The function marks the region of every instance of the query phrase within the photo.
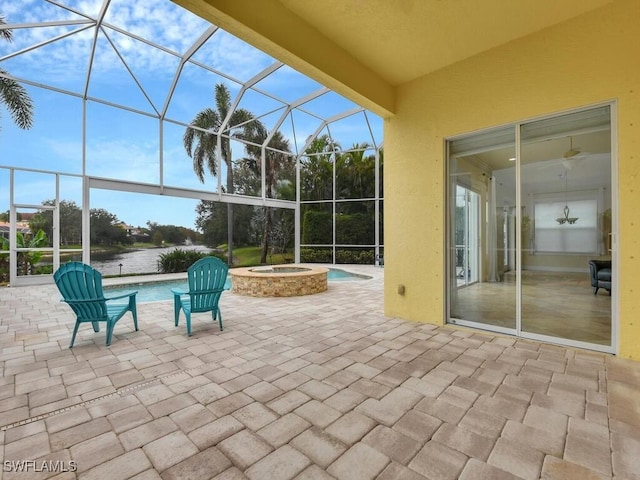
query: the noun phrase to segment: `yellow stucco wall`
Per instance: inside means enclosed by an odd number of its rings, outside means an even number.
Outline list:
[[[441,324],[444,320],[444,144],[443,139],[449,136],[612,100],[617,100],[618,150],[618,233],[619,285],[616,292],[619,300],[619,355],[640,360],[640,23],[640,0],[615,0],[612,4],[560,25],[515,41],[402,86],[397,92],[396,115],[385,122],[385,314],[423,322]],[[397,293],[399,283],[406,286],[404,296]]]

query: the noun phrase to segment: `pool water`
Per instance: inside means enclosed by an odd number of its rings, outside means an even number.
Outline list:
[[[167,300],[173,300],[173,295],[170,289],[177,288],[188,289],[188,283],[186,279],[178,280],[159,282],[136,283],[125,286],[104,287],[104,292],[107,297],[134,290],[138,290],[137,299],[137,303],[144,303]],[[327,277],[328,281],[353,281],[369,279],[371,277],[352,273],[339,269],[330,268]],[[231,278],[227,278],[224,288],[231,289]]]
[[[250,272],[259,273],[267,275],[273,274],[292,273],[297,273],[308,272],[312,270],[310,268],[298,267],[257,267],[249,269]]]
[[[346,271],[341,269],[330,268],[326,278],[330,281],[342,281],[363,280],[367,280],[371,278],[371,277],[364,275],[352,273]]]

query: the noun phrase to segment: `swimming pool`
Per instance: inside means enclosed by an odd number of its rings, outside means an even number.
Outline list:
[[[106,296],[117,295],[127,291],[138,290],[137,303],[146,303],[158,301],[173,300],[172,288],[181,288],[187,291],[188,285],[186,278],[179,280],[126,284],[126,286],[105,286],[104,291]],[[371,277],[364,275],[352,273],[341,269],[334,268],[330,268],[327,276],[327,280],[332,282],[357,281],[370,279]],[[231,289],[231,278],[227,278],[225,288]]]
[[[344,281],[363,280],[367,280],[373,278],[367,275],[352,273],[341,269],[333,268],[329,268],[328,277],[327,277],[329,281]]]

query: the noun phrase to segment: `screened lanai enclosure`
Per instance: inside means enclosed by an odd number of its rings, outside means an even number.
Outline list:
[[[0,233],[4,239],[0,253],[0,280],[14,285],[49,282],[60,262],[79,258],[108,274],[132,273],[132,259],[103,262],[99,250],[134,248],[138,243],[219,249],[234,266],[240,247],[260,247],[260,262],[381,263],[383,252],[382,119],[168,0],[57,0],[23,0],[0,5],[0,80],[23,86],[33,105],[33,127],[22,130],[12,120],[12,112],[0,103]],[[156,272],[158,263],[150,260],[141,270]]]

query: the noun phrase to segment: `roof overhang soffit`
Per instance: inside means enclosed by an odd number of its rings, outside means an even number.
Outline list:
[[[395,88],[359,62],[347,52],[284,7],[277,0],[262,0],[258,2],[247,0],[173,0],[173,1],[304,74],[369,110],[383,117],[389,117],[395,113]]]

